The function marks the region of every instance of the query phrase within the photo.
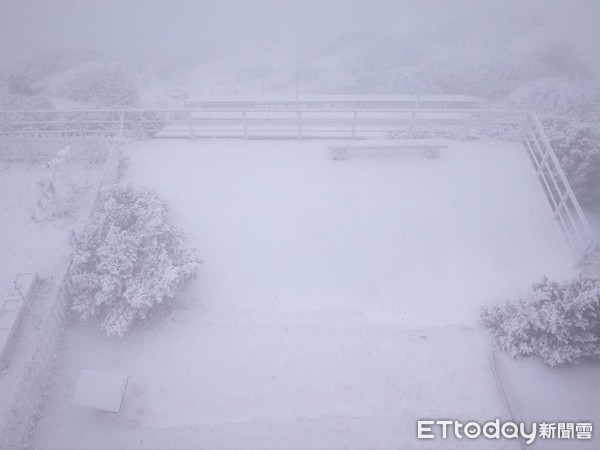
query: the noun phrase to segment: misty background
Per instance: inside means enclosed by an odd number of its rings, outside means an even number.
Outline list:
[[[5,0],[0,3],[0,80],[29,79],[23,93],[60,97],[60,84],[92,66],[117,67],[140,89],[139,102],[148,105],[169,103],[167,93],[175,89],[191,94],[293,94],[298,71],[301,93],[356,94],[467,94],[503,101],[524,84],[543,81],[541,89],[561,90],[561,96],[593,95],[600,78],[600,60],[597,49],[600,38],[600,7],[595,0],[557,1],[395,1],[387,0],[221,1],[83,0],[27,1]]]

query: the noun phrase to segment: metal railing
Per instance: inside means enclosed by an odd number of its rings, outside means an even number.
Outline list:
[[[455,109],[480,109],[488,106],[487,102],[480,98],[467,95],[309,95],[295,96],[289,95],[267,96],[245,96],[241,95],[223,96],[205,95],[192,92],[186,99],[180,99],[185,108],[208,109],[237,108],[241,109],[282,108],[295,110],[300,109],[329,109],[336,108],[351,109],[374,108],[411,108],[440,109],[444,108]]]
[[[431,137],[454,139],[466,139],[475,129],[482,137],[523,142],[555,217],[559,223],[572,250],[577,264],[584,264],[597,247],[592,230],[536,114],[529,111],[497,110],[387,110],[310,110],[294,111],[273,109],[231,110],[218,109],[218,111],[196,110],[145,111],[139,110],[49,111],[0,111],[0,157],[4,146],[20,142],[40,143],[87,139],[109,142],[109,152],[101,185],[112,184],[117,178],[121,138],[153,139],[168,138],[198,139],[206,138],[261,139],[363,139],[382,136],[389,139]],[[68,309],[67,298],[63,282],[41,331],[37,344],[5,416],[0,416],[0,448],[22,447],[26,445],[36,416],[43,402],[46,387],[49,383],[59,341],[65,326]]]
[[[430,127],[468,130],[473,127],[518,128],[528,112],[511,110],[449,109],[398,109],[376,108],[345,109],[323,108],[291,110],[287,108],[259,108],[239,109],[219,108],[214,109],[146,110],[9,111],[0,111],[0,137],[18,136],[23,137],[112,137],[122,132],[125,137],[138,139],[169,138],[200,139],[204,138],[247,139],[360,139],[386,136],[390,133],[406,133],[409,138]]]
[[[596,241],[594,234],[578,201],[575,194],[547,137],[539,118],[535,113],[531,113],[526,121],[523,140],[552,210],[554,216],[558,221],[568,243],[574,254],[577,265],[585,264],[587,259],[595,249]]]
[[[579,264],[583,263],[596,246],[594,235],[535,112],[520,110],[459,109],[323,108],[309,108],[297,109],[268,107],[236,108],[220,107],[215,109],[137,110],[7,111],[0,111],[0,155],[2,151],[2,142],[8,139],[42,139],[108,138],[121,137],[137,139],[327,139],[401,139],[428,138],[467,139],[474,135],[494,139],[524,142],[551,207]]]

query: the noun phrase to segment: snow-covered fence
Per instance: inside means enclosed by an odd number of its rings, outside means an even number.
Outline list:
[[[9,287],[0,307],[0,369],[8,365],[8,361],[14,343],[14,339],[23,316],[26,309],[31,309],[31,297],[37,283],[37,277],[35,272],[19,272],[14,278],[13,282]]]
[[[63,280],[41,329],[33,351],[24,367],[23,376],[15,390],[13,399],[1,399],[8,406],[4,411],[4,416],[0,416],[0,449],[18,449],[27,447],[33,425],[44,401],[47,389],[51,380],[53,364],[56,359],[59,342],[66,324],[67,316],[67,300]]]
[[[524,125],[523,140],[529,155],[552,209],[554,217],[557,219],[574,254],[577,265],[585,264],[590,256],[596,251],[596,240],[593,232],[554,151],[553,150],[540,121],[536,113],[531,113]]]
[[[274,96],[268,97],[262,96],[209,96],[193,93],[182,102],[186,108],[199,109],[220,109],[224,108],[255,109],[273,108],[278,109],[329,109],[333,108],[342,109],[385,108],[410,108],[439,109],[443,108],[456,109],[477,109],[487,107],[487,103],[482,98],[466,95],[304,95],[300,97],[290,96]]]
[[[506,110],[450,108],[427,109],[414,107],[406,109],[378,107],[335,107],[326,105],[298,107],[256,104],[233,108],[228,104],[192,109],[162,110],[18,111],[0,111],[0,150],[4,139],[23,138],[60,138],[67,139],[122,137],[138,139],[317,139],[325,140],[348,139],[393,139],[440,138],[461,140],[479,137],[524,142],[551,206],[579,263],[583,263],[595,247],[593,234],[555,154],[535,113],[523,110]]]
[[[60,287],[55,295],[48,313],[40,330],[32,353],[23,368],[23,376],[16,388],[12,399],[2,399],[3,404],[8,405],[4,410],[4,414],[0,413],[0,449],[19,449],[28,447],[35,422],[47,395],[47,389],[50,385],[54,364],[58,356],[59,344],[64,332],[69,315],[69,298],[66,285],[68,274],[68,268],[61,279]],[[102,179],[95,194],[90,213],[91,215],[96,208],[102,187],[112,184],[117,181],[120,157],[121,138],[117,136],[111,143],[106,160]]]
[[[392,133],[404,133],[407,138],[418,137],[420,133],[433,129],[459,132],[458,138],[468,135],[471,129],[479,130],[492,129],[497,132],[508,133],[518,129],[526,116],[527,111],[470,109],[425,109],[421,108],[403,109],[377,108],[305,108],[301,109],[279,108],[231,108],[222,107],[213,109],[145,110],[0,111],[0,140],[10,137],[49,138],[113,137],[121,134],[126,137],[137,139],[166,138],[195,139],[357,139],[389,137]]]

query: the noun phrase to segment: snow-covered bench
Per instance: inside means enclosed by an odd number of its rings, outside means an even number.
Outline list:
[[[375,150],[390,150],[411,149],[422,150],[425,157],[430,158],[435,158],[439,157],[439,150],[448,147],[448,143],[444,140],[424,139],[404,139],[402,140],[371,140],[355,141],[329,144],[329,148],[332,153],[333,160],[342,160],[347,159],[350,151],[355,150],[366,151]]]
[[[9,354],[13,344],[17,329],[22,319],[25,309],[29,307],[37,279],[35,272],[18,272],[9,287],[0,307],[0,368],[7,366]]]

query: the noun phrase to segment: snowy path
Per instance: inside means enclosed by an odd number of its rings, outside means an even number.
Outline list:
[[[56,378],[61,379],[58,397],[46,414],[38,433],[36,448],[258,448],[264,449],[339,448],[429,448],[414,439],[417,419],[435,417],[469,420],[473,418],[508,418],[493,381],[486,356],[486,339],[477,332],[455,329],[409,330],[382,324],[367,323],[342,311],[329,311],[316,314],[243,314],[223,315],[194,311],[184,317],[131,339],[125,345],[118,343],[109,344],[78,326],[69,335],[68,358]],[[72,407],[70,402],[79,367],[109,368],[130,374],[124,409],[118,417]],[[446,448],[507,448],[507,443],[464,442],[448,444]]]
[[[130,177],[135,184],[153,187],[171,204],[174,217],[186,230],[204,260],[198,279],[185,295],[190,309],[176,311],[170,321],[138,332],[122,342],[107,340],[87,325],[76,325],[69,331],[53,397],[37,432],[36,448],[430,448],[432,443],[415,440],[417,418],[480,420],[508,419],[487,360],[487,338],[476,329],[480,305],[517,295],[544,274],[560,279],[571,274],[572,259],[521,147],[504,143],[455,143],[435,161],[424,159],[418,151],[354,157],[344,162],[333,162],[324,143],[144,142],[129,146]],[[110,416],[76,408],[70,404],[78,373],[83,368],[121,372],[131,376],[121,415]],[[435,441],[436,448],[518,448],[514,441]]]

